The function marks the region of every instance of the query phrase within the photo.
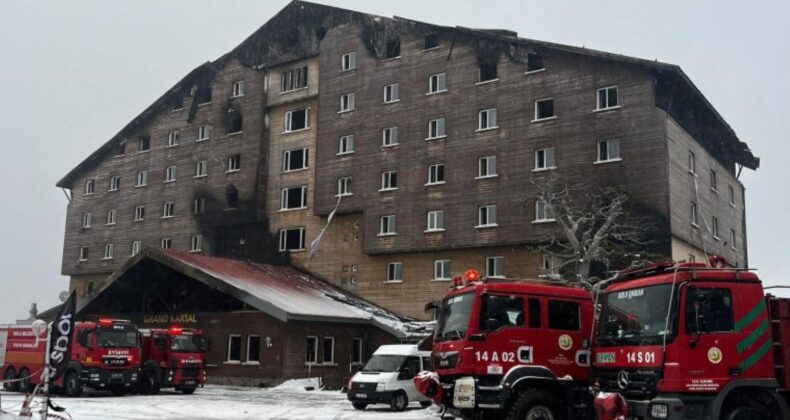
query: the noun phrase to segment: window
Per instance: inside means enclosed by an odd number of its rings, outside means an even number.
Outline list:
[[[173,182],[176,181],[176,166],[170,166],[166,168],[166,170],[165,183],[169,182]]]
[[[551,119],[556,117],[554,107],[554,98],[546,98],[546,99],[535,100],[535,112],[534,121],[539,121],[544,120]]]
[[[285,117],[285,132],[291,132],[310,128],[310,112],[309,108],[303,108],[286,112]]]
[[[384,87],[384,103],[391,103],[399,101],[399,83],[394,83]]]
[[[238,191],[234,185],[228,185],[226,189],[225,196],[225,209],[230,210],[237,209],[238,207],[239,196]]]
[[[148,176],[148,171],[139,171],[137,174],[136,183],[136,187],[142,187],[147,186]]]
[[[135,212],[134,221],[140,221],[144,220],[145,212],[145,207],[142,205],[135,207]]]
[[[698,227],[699,225],[698,215],[699,215],[697,204],[692,202],[690,205],[690,218],[692,226]]]
[[[380,191],[387,191],[394,190],[398,188],[397,179],[397,171],[387,171],[382,173],[381,187]]]
[[[236,155],[232,155],[228,157],[227,170],[226,172],[230,173],[233,172],[238,172],[240,169],[240,156],[241,155],[237,154]]]
[[[334,351],[335,341],[334,337],[323,337],[323,349],[322,360],[324,364],[334,364]]]
[[[79,261],[86,261],[88,260],[89,252],[89,247],[87,246],[81,246],[79,250]]]
[[[497,63],[489,63],[485,64],[479,64],[479,82],[483,82],[497,80],[498,77],[497,72]]]
[[[555,169],[555,150],[554,146],[549,148],[535,150],[535,170]]]
[[[109,187],[109,191],[115,191],[119,190],[120,184],[120,176],[112,176],[110,179]]]
[[[208,175],[208,164],[207,160],[200,160],[196,162],[196,170],[195,177],[204,177]]]
[[[288,150],[284,152],[283,157],[283,171],[286,172],[299,170],[308,168],[309,152],[307,148],[298,149]]]
[[[725,332],[734,331],[733,310],[732,298],[730,289],[716,288],[708,288],[688,287],[686,294],[685,316],[686,332],[689,335],[706,333]]]
[[[396,38],[391,40],[386,43],[385,59],[394,58],[400,57],[400,38]]]
[[[437,210],[433,211],[429,211],[427,214],[427,230],[425,230],[429,232],[438,231],[444,231],[444,214],[443,210]]]
[[[382,140],[382,146],[384,147],[393,146],[398,144],[398,127],[391,127],[383,129]]]
[[[142,241],[138,240],[136,240],[132,242],[131,249],[131,256],[135,256],[135,255],[139,254],[142,248]]]
[[[284,229],[280,230],[280,245],[279,249],[281,252],[290,251],[300,251],[304,250],[305,234],[305,228],[291,228],[289,229]]]
[[[736,231],[733,229],[731,229],[730,232],[730,243],[731,249],[736,250],[737,250],[737,238]]]
[[[208,125],[200,125],[198,129],[198,136],[197,141],[209,140],[210,136],[210,130]]]
[[[114,210],[108,210],[106,224],[109,225],[115,225],[116,223],[116,218],[117,214],[116,210],[112,209]]]
[[[540,71],[545,70],[544,61],[542,55],[535,53],[528,53],[527,73]]]
[[[364,355],[363,354],[363,340],[360,338],[352,338],[352,345],[351,364],[362,364]]]
[[[203,86],[198,88],[196,95],[196,100],[199,105],[210,103],[212,100],[212,90],[210,86]]]
[[[447,90],[446,81],[446,74],[445,72],[434,74],[429,76],[429,94],[443,92]]]
[[[260,351],[261,337],[257,335],[249,335],[247,339],[247,344],[246,361],[249,363],[259,363],[260,357]]]
[[[138,152],[142,152],[150,150],[150,136],[143,136],[138,139]]]
[[[163,238],[160,243],[161,249],[166,250],[168,250],[172,248],[172,239],[170,238]]]
[[[205,212],[205,202],[206,204],[205,198],[201,197],[193,199],[193,214],[201,214]]]
[[[337,196],[348,196],[353,194],[351,191],[351,185],[352,177],[340,177],[337,181]]]
[[[313,336],[308,336],[306,343],[306,363],[309,364],[316,363],[317,359],[318,347],[318,342],[317,337]]]
[[[230,334],[228,339],[228,343],[227,362],[234,362],[239,363],[241,359],[241,335]]]
[[[85,228],[89,228],[91,227],[92,217],[91,213],[83,213],[83,220],[82,227]]]
[[[481,303],[480,328],[484,331],[495,331],[507,327],[523,327],[525,318],[524,309],[524,300],[522,297],[510,296],[501,296],[485,293]]]
[[[484,130],[498,128],[497,123],[497,113],[496,109],[488,109],[479,112],[479,123],[478,130]]]
[[[224,121],[227,134],[235,134],[243,132],[243,116],[241,112],[229,106],[225,115],[225,121]]]
[[[728,187],[728,191],[729,203],[731,206],[735,206],[735,194],[734,189],[730,184]]]
[[[602,110],[615,108],[619,107],[618,86],[612,86],[610,87],[602,88],[597,90],[597,110]]]
[[[301,187],[286,188],[281,190],[281,210],[298,209],[302,209],[307,207],[307,186],[299,186]]]
[[[354,135],[347,135],[339,137],[338,145],[338,154],[348,154],[354,152]]]
[[[500,256],[495,257],[486,257],[486,277],[493,278],[504,278],[504,257]]]
[[[598,142],[598,157],[597,162],[617,161],[621,159],[620,156],[619,140],[604,140]]]
[[[349,93],[341,96],[340,99],[340,112],[349,112],[355,109],[355,93]]]
[[[713,216],[711,222],[711,232],[714,239],[718,240],[719,238],[719,222],[717,217]]]
[[[424,39],[424,49],[429,49],[438,47],[438,34],[434,33],[429,33],[431,34],[426,35]]]
[[[711,190],[715,191],[713,192],[718,192],[717,183],[717,174],[715,170],[711,168],[710,173],[710,184]]]
[[[556,273],[558,264],[557,263],[557,257],[549,254],[543,254],[541,262],[541,275]]]
[[[308,70],[307,66],[296,68],[282,72],[281,77],[281,91],[286,92],[307,87],[308,75]]]
[[[535,204],[536,209],[535,212],[535,221],[537,222],[554,221],[554,216],[549,205],[545,201],[537,200]]]
[[[237,97],[244,96],[245,90],[244,91],[245,86],[244,81],[237,81],[233,83],[232,88],[232,97]]]
[[[114,257],[114,244],[105,244],[104,253],[103,259],[107,260],[115,258]]]
[[[170,218],[174,216],[174,202],[170,201],[163,203],[163,213],[162,218]]]
[[[380,221],[380,229],[379,236],[386,235],[392,235],[396,234],[396,215],[384,215],[386,216],[381,216]]]
[[[116,156],[123,156],[125,155],[126,147],[126,141],[122,141],[116,145]]]
[[[497,175],[496,168],[496,156],[489,156],[485,157],[479,158],[478,173],[478,178],[492,177]]]
[[[197,234],[199,235],[193,235],[191,238],[190,248],[190,252],[198,252],[202,251],[202,249],[203,235]]]
[[[696,162],[695,155],[693,152],[689,151],[688,160],[688,169],[690,173],[695,174],[696,174]]]
[[[435,139],[440,138],[446,137],[445,126],[445,118],[438,118],[429,121],[429,131],[427,140]]]
[[[386,282],[402,282],[402,263],[398,262],[390,262],[387,266],[387,273]]]
[[[550,329],[569,331],[575,331],[580,330],[581,321],[580,304],[575,302],[549,300],[548,305],[548,320]]]
[[[183,109],[183,96],[179,95],[175,98],[174,98],[171,104],[172,108],[170,110],[175,111]]]
[[[497,220],[496,205],[484,205],[478,207],[478,215],[479,215],[477,227],[490,227],[497,226]]]
[[[88,195],[94,194],[95,190],[95,184],[93,179],[91,179],[86,181],[85,188],[85,194]]]
[[[170,147],[175,146],[179,144],[179,132],[177,131],[173,131],[168,134],[167,145],[167,147]]]
[[[444,170],[444,164],[435,164],[429,166],[428,171],[428,180],[427,185],[441,184],[445,183]]]
[[[542,324],[541,303],[539,299],[535,298],[529,298],[529,328],[541,328]]]
[[[451,260],[434,260],[434,275],[433,280],[451,280]]]
[[[350,52],[343,55],[341,61],[341,70],[345,71],[352,70],[357,68],[356,52]]]

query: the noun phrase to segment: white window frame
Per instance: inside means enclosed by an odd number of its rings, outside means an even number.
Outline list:
[[[362,338],[356,338],[352,338],[351,363],[353,365],[359,365],[364,364],[364,360],[365,360],[363,351],[364,349],[364,342]],[[354,360],[354,348],[358,349],[359,360]]]
[[[498,177],[496,161],[496,155],[491,155],[478,158],[478,176],[474,179],[482,179]],[[483,166],[486,170],[486,174],[482,174]],[[484,160],[486,161],[485,166],[482,165]]]
[[[382,130],[382,147],[391,147],[399,145],[398,127],[396,126],[394,127],[389,127]]]
[[[446,129],[446,120],[443,116],[439,118],[431,119],[428,124],[428,136],[425,141],[447,138]]]
[[[433,277],[432,281],[448,281],[452,279],[451,268],[451,259],[440,259],[438,260],[434,260],[434,264]]]
[[[435,164],[429,165],[428,170],[428,178],[426,186],[437,185],[445,184],[444,163]],[[439,168],[443,169],[442,170],[442,178],[443,179],[439,180]]]
[[[291,228],[286,228],[280,229],[279,234],[279,252],[299,252],[305,250],[306,234],[306,229],[303,227],[293,227]],[[300,247],[296,249],[287,249],[287,232],[295,230],[300,231]]]
[[[397,234],[396,226],[397,222],[396,215],[389,214],[391,215],[384,215],[380,217],[380,228],[379,232],[376,236],[393,236]]]
[[[142,241],[140,240],[135,240],[132,242],[131,249],[131,257],[135,256],[141,252],[142,248]]]
[[[697,203],[691,201],[690,206],[690,212],[691,218],[690,222],[693,227],[699,227],[699,211]]]
[[[308,344],[308,347],[306,347],[305,365],[313,365],[317,364],[319,346],[318,345],[318,336],[308,335],[306,338],[306,344]],[[309,341],[312,337],[313,341],[313,353],[316,359],[312,361],[309,360]]]
[[[207,177],[208,175],[208,160],[198,160],[196,163],[196,170],[194,178],[198,178]]]
[[[102,259],[105,260],[109,260],[114,259],[114,244],[110,243],[109,244],[105,244],[104,251],[104,255]]]
[[[165,178],[164,183],[169,183],[174,182],[176,181],[176,177],[177,167],[175,166],[170,166],[166,168],[166,174]]]
[[[236,155],[232,155],[228,156],[226,173],[232,173],[239,172],[240,170],[240,154],[234,154]]]
[[[245,84],[243,80],[240,80],[238,81],[233,82],[232,89],[232,97],[235,98],[241,97],[245,95],[245,90],[244,92]]]
[[[83,213],[83,219],[82,226],[84,229],[91,228],[92,222],[92,214],[89,212],[85,212],[87,213]]]
[[[429,75],[429,87],[428,91],[426,95],[430,95],[445,92],[447,92],[447,76],[446,72],[441,72]],[[436,79],[436,88],[434,91],[434,79]]]
[[[353,195],[353,192],[351,192],[351,187],[352,177],[339,177],[337,181],[337,192],[336,197],[349,196]]]
[[[388,262],[386,269],[385,283],[403,283],[403,267],[402,262]],[[391,271],[391,267],[394,269]]]
[[[352,51],[342,55],[341,60],[341,71],[348,71],[353,70],[357,68],[357,55],[356,51]]]
[[[536,149],[534,153],[535,160],[535,164],[533,172],[552,170],[556,169],[556,149],[553,147],[545,147],[547,148]],[[540,165],[540,156],[542,153],[543,157],[543,166]]]
[[[478,224],[474,227],[479,228],[489,228],[498,226],[497,221],[497,209],[496,204],[487,204],[478,206]],[[484,213],[485,215],[485,221],[484,218]]]
[[[245,364],[250,365],[259,365],[260,361],[262,346],[263,341],[261,340],[261,336],[256,334],[251,335],[247,335],[246,349],[245,360]],[[253,338],[258,338],[258,344],[259,342],[258,351],[258,360],[250,360],[250,345]]]
[[[505,278],[504,261],[504,256],[491,256],[486,258],[486,278]],[[500,261],[499,266],[501,269],[501,273],[497,273],[497,261]],[[493,272],[493,274],[489,274]]]
[[[241,364],[241,357],[242,335],[238,334],[229,334],[228,337],[226,357],[225,363],[230,364]],[[231,359],[231,350],[233,338],[238,338],[239,346],[239,359]]]
[[[335,365],[335,337],[331,336],[323,336],[322,339],[322,364],[327,365]],[[326,351],[326,346],[327,340],[331,340],[331,360],[327,361],[324,358]]]
[[[711,232],[712,236],[716,241],[720,240],[719,233],[719,220],[716,216],[712,216],[711,219]]]
[[[172,248],[172,238],[162,238],[160,242],[160,248],[164,250],[167,250]]]
[[[107,215],[107,219],[105,224],[109,226],[114,225],[117,223],[117,210],[113,209],[109,209]]]
[[[441,232],[445,231],[444,218],[444,210],[432,210],[427,212],[427,223],[425,232]]]
[[[478,120],[478,125],[477,132],[492,130],[499,128],[497,121],[497,108],[490,108],[479,111]]]
[[[135,187],[144,187],[148,185],[148,172],[149,171],[145,170],[143,171],[139,171],[137,174],[136,183]]]
[[[210,127],[207,125],[202,125],[198,127],[198,135],[196,141],[202,141],[209,140],[210,138]]]
[[[284,133],[289,133],[298,132],[311,129],[311,111],[310,107],[304,107],[306,108],[301,108],[290,110],[285,113],[285,129]],[[302,128],[293,129],[293,114],[300,111],[305,111],[305,126]]]
[[[620,139],[607,139],[605,140],[601,140],[597,142],[596,147],[597,158],[595,162],[596,164],[612,162],[617,162],[622,161],[620,150]],[[606,154],[605,159],[601,152],[603,144],[606,144]],[[613,153],[616,151],[617,155],[616,157],[612,157]]]
[[[192,235],[190,243],[190,252],[201,252],[202,250],[203,237],[202,233],[197,235]]]
[[[595,111],[600,111],[616,109],[621,108],[619,96],[619,87],[616,85],[596,89],[596,106]],[[609,91],[613,89],[615,90],[616,104],[611,106],[609,103]],[[604,96],[605,98],[605,103],[602,102],[601,93],[605,92]]]
[[[732,250],[737,250],[737,233],[734,229],[730,229],[730,246]]]
[[[174,217],[174,202],[172,201],[167,201],[163,203],[163,211],[162,218],[170,218]]]
[[[350,154],[354,153],[354,134],[340,136],[338,140],[338,150],[337,155],[343,155]]]
[[[694,152],[693,151],[689,151],[688,158],[688,170],[691,174],[696,176],[696,156]]]
[[[554,97],[549,97],[545,98],[541,98],[534,101],[534,118],[531,122],[538,122],[552,120],[557,118],[555,99]],[[548,101],[552,101],[553,115],[546,117],[539,117],[539,103],[547,102]]]
[[[399,82],[384,86],[383,103],[387,104],[396,103],[400,101],[399,92]]]
[[[134,221],[137,222],[143,221],[145,218],[145,206],[143,205],[139,205],[135,207]]]
[[[347,93],[340,96],[340,108],[338,113],[345,113],[350,112],[355,110],[355,93]]]
[[[175,130],[168,133],[168,139],[166,147],[173,147],[178,145],[179,143],[179,131]]]
[[[116,175],[110,178],[110,183],[108,191],[118,191],[120,186],[120,176]]]
[[[398,190],[397,181],[397,175],[399,171],[395,170],[388,171],[382,172],[381,177],[381,188],[378,190],[381,192],[393,191]]]
[[[302,186],[281,188],[281,204],[280,211],[286,211],[307,209],[307,185]],[[298,207],[293,207],[291,208],[287,207],[288,200],[291,190],[294,190],[298,188],[299,189],[300,199],[302,205]]]
[[[710,173],[710,187],[713,192],[718,193],[718,179],[716,170],[713,168],[711,168]]]
[[[205,197],[200,197],[193,199],[193,205],[192,210],[193,214],[201,214],[205,212]]]
[[[539,200],[535,200],[535,219],[532,223],[543,223],[554,222],[556,216],[552,214],[548,205],[545,201]]]
[[[733,186],[732,185],[728,185],[728,193],[729,195],[728,200],[728,204],[733,207],[737,206],[736,205],[735,198],[735,191]]]
[[[309,168],[309,148],[305,147],[306,148],[300,148],[287,150],[283,152],[283,172],[285,173],[298,171],[305,170]],[[296,151],[302,151],[303,157],[303,162],[304,166],[300,168],[288,169],[288,166],[290,166],[291,158],[291,154]]]
[[[81,246],[79,249],[78,261],[88,261],[89,253],[89,247],[87,246]]]
[[[92,179],[86,181],[85,187],[85,191],[84,195],[93,195],[95,192],[95,181]]]

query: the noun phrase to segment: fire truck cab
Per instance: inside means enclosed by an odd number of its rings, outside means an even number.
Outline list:
[[[588,418],[592,413],[592,401],[589,389],[589,336],[592,326],[593,307],[590,293],[583,289],[539,282],[473,282],[465,285],[461,284],[451,290],[439,305],[432,354],[433,373],[420,375],[415,381],[419,389],[452,414],[464,418],[484,417],[517,419],[532,418]],[[477,278],[474,273],[466,277]]]
[[[141,329],[142,343],[142,368],[139,391],[144,394],[157,394],[162,387],[172,387],[186,394],[192,394],[198,386],[202,386],[206,381],[205,360],[205,344],[201,329],[174,327],[167,329]]]
[[[596,298],[600,309],[594,343],[594,369],[597,385],[603,393],[595,401],[601,418],[670,419],[790,419],[786,402],[787,376],[783,360],[790,344],[790,301],[765,296],[761,282],[755,273],[725,266],[719,258],[712,266],[700,263],[665,264],[619,273]],[[623,397],[623,404],[604,404],[606,399]]]

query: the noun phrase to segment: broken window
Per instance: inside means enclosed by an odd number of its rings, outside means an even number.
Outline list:
[[[226,209],[234,209],[238,208],[238,202],[239,196],[237,188],[233,185],[229,185],[226,190]]]
[[[310,128],[310,117],[309,108],[303,108],[286,112],[285,119],[285,132],[290,132]]]
[[[247,342],[247,362],[252,363],[258,363],[260,359],[260,351],[261,337],[257,335],[249,335]]]
[[[308,73],[308,67],[305,66],[281,72],[281,91],[286,92],[307,87]]]
[[[234,109],[229,107],[226,114],[226,128],[228,134],[234,133],[238,133],[242,132],[243,128],[243,118],[242,114],[238,111]]]
[[[535,116],[534,121],[538,121],[555,117],[554,102],[554,98],[546,98],[546,99],[535,100]]]
[[[116,147],[116,154],[117,156],[121,156],[125,155],[126,147],[126,141],[121,141]]]
[[[541,54],[535,53],[529,53],[528,56],[527,71],[530,72],[542,70],[545,68],[543,58]]]
[[[323,363],[330,364],[334,363],[334,351],[335,341],[334,337],[323,337]]]
[[[307,148],[298,149],[290,150],[285,151],[283,155],[283,171],[286,172],[304,169],[308,168],[309,152]]]
[[[351,362],[354,364],[363,364],[363,340],[360,338],[352,338],[352,351]]]
[[[424,39],[424,49],[429,49],[433,48],[438,47],[439,44],[438,39],[438,34],[434,33],[429,33],[431,34],[426,35]]]
[[[395,38],[395,39],[388,41],[386,45],[385,55],[385,59],[394,58],[400,57],[400,38]]]
[[[138,152],[141,152],[146,151],[150,149],[150,136],[146,135],[147,136],[143,136],[138,139]]]
[[[241,346],[241,336],[237,335],[229,335],[228,342],[228,349],[227,362],[240,362]]]
[[[212,91],[210,87],[206,86],[198,89],[196,99],[198,104],[202,104],[209,103],[212,101]]]
[[[307,204],[307,186],[299,186],[301,187],[286,188],[281,190],[281,210],[300,209],[306,208]]]
[[[179,95],[178,95],[172,99],[172,110],[178,110],[183,109],[184,104],[183,100],[183,96]]]
[[[479,82],[483,82],[488,81],[495,80],[498,78],[497,71],[497,63],[492,63],[488,64],[480,64],[479,69]]]
[[[308,336],[306,344],[306,363],[309,364],[316,363],[317,359],[318,348],[318,344],[317,337],[313,336]]]
[[[280,251],[299,251],[304,250],[304,244],[305,228],[292,228],[290,229],[284,229],[280,230]]]

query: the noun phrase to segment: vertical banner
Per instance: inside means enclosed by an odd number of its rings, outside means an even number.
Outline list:
[[[70,357],[72,341],[74,337],[74,319],[76,308],[76,295],[73,291],[54,320],[52,324],[49,347],[49,375],[51,381],[55,381],[63,375]]]

